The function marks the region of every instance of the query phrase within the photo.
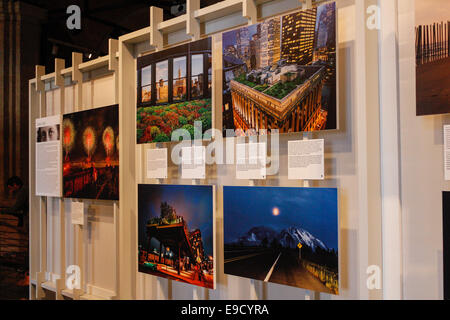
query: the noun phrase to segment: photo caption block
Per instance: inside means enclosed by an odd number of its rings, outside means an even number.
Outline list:
[[[71,221],[73,225],[84,225],[84,202],[72,201],[71,206]]]
[[[298,179],[305,180],[324,180],[324,139],[316,139],[314,140],[308,140],[288,141],[288,180],[294,180]]]
[[[163,148],[159,149],[147,149],[147,157],[146,162],[147,168],[146,170],[147,174],[147,178],[163,179],[167,179],[168,174],[167,161],[167,148]]]
[[[61,124],[61,116],[58,115],[44,118],[36,119],[36,195],[40,196],[61,197],[62,193],[61,176]]]
[[[266,143],[252,143],[236,144],[236,179],[244,180],[255,179],[261,180],[262,179],[266,179]]]
[[[444,134],[444,166],[445,176],[445,180],[450,180],[450,125],[444,125],[444,130],[443,128]]]
[[[189,147],[182,148],[182,179],[205,179],[206,173],[206,166],[205,162],[206,148],[203,146],[195,146]]]

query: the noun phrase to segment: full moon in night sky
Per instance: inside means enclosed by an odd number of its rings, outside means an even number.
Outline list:
[[[273,216],[278,216],[280,213],[279,209],[276,207],[274,207],[272,211]]]

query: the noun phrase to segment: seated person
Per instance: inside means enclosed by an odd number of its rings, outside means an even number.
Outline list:
[[[24,223],[24,217],[27,215],[29,207],[29,198],[28,189],[20,178],[15,175],[7,180],[6,184],[9,191],[15,199],[14,204],[10,207],[0,209],[0,213],[5,214],[9,214],[18,217],[18,227],[23,227]]]

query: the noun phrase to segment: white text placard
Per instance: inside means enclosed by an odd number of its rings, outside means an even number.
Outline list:
[[[162,148],[160,149],[148,149],[147,151],[146,166],[147,178],[166,179],[168,171],[167,166],[167,148]]]
[[[445,125],[443,130],[444,132],[444,164],[445,180],[450,180],[450,125]]]
[[[84,225],[84,202],[72,201],[71,206],[71,220],[72,224],[79,225]]]
[[[324,139],[313,139],[315,140],[310,140],[288,141],[288,179],[292,180],[296,179],[309,180],[324,180]]]
[[[236,179],[266,179],[266,143],[252,143],[236,144]]]
[[[36,195],[40,196],[61,197],[62,193],[61,182],[61,162],[61,115],[36,119],[36,187]]]
[[[206,173],[205,157],[206,153],[206,148],[203,146],[195,146],[189,147],[182,148],[182,179],[205,179]]]

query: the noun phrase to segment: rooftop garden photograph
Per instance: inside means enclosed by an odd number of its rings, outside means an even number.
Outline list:
[[[281,80],[271,85],[267,83],[262,83],[259,79],[250,75],[242,74],[237,77],[234,80],[251,88],[280,100],[281,100],[299,86],[303,84],[307,78],[304,74],[298,76],[290,81],[283,81]],[[288,78],[294,74],[285,73],[286,77]]]
[[[211,98],[174,103],[172,104],[144,107],[137,108],[137,143],[166,142],[171,141],[171,135],[174,130],[182,128],[187,130],[190,134],[192,139],[194,139],[194,122],[199,120],[202,124],[202,131],[203,133],[212,127],[212,119]]]

